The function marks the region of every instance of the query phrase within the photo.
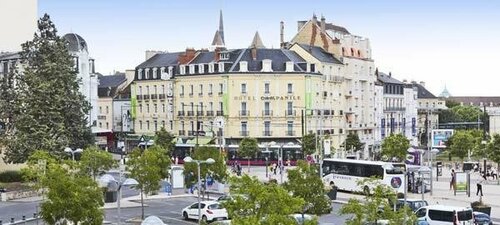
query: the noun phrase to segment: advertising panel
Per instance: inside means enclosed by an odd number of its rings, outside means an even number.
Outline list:
[[[457,172],[456,175],[456,192],[467,192],[467,174],[462,172]]]
[[[431,147],[434,148],[446,148],[446,141],[453,135],[454,131],[455,130],[449,129],[438,129],[430,131],[432,132],[431,135],[432,143]]]

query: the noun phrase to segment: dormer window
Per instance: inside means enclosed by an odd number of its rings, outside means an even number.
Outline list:
[[[180,65],[180,74],[183,75],[186,73],[186,66],[184,65]]]
[[[248,62],[246,61],[240,61],[240,72],[248,72]]]
[[[150,69],[148,68],[146,69],[145,70],[145,79],[149,79],[149,75]]]
[[[195,65],[189,65],[189,73],[191,74],[195,74]]]
[[[274,71],[272,69],[272,60],[268,59],[266,59],[262,61],[262,72],[270,72]]]
[[[214,73],[214,63],[210,63],[209,66],[209,70],[208,68],[209,71],[207,72],[212,73]]]
[[[293,62],[289,61],[287,61],[286,64],[286,72],[293,72],[294,70],[294,66]]]
[[[168,68],[168,76],[167,76],[169,80],[173,75],[173,67],[171,66],[169,67]]]
[[[157,68],[153,68],[153,79],[156,79],[157,77]]]
[[[224,63],[223,62],[219,62],[218,71],[219,72],[221,73],[224,72]]]
[[[220,54],[219,52],[220,60],[229,60],[229,53],[225,52],[221,52]]]
[[[198,69],[200,74],[203,74],[204,72],[204,66],[205,65],[202,64],[198,65]]]
[[[138,73],[137,71],[138,76],[138,80],[139,80],[143,79],[142,72],[143,70],[142,69],[138,69]]]

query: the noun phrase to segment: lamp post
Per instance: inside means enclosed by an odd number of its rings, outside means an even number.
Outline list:
[[[424,173],[428,173],[429,172],[429,168],[427,167],[421,167],[418,171],[420,175],[421,181],[421,189],[422,197],[422,201],[424,200],[425,188],[424,175],[423,177]]]
[[[119,176],[119,180],[117,181],[111,176],[110,175],[106,175],[100,178],[101,183],[106,183],[115,182],[118,184],[118,188],[117,209],[118,217],[117,224],[120,225],[121,221],[121,196],[122,198],[121,188],[124,186],[134,186],[139,184],[137,180],[130,178],[128,178],[122,181],[122,173],[123,173],[122,169],[120,169]]]
[[[272,141],[270,142],[268,142],[264,145],[266,145],[266,150],[264,151],[262,151],[262,153],[266,153],[267,155],[265,159],[266,159],[266,177],[267,179],[269,175],[268,174],[268,161],[271,151],[269,149],[270,146],[275,145],[276,145],[276,142]]]
[[[382,166],[384,170],[394,170],[394,166],[392,164],[388,163],[383,165]],[[396,211],[397,195],[397,187],[392,186],[390,187],[394,188],[396,195],[396,199],[393,204],[393,208],[394,212]],[[405,198],[406,200],[406,196],[405,194]],[[406,205],[406,201],[405,199],[405,203]],[[405,184],[404,187],[406,186]]]
[[[64,152],[69,153],[72,155],[72,160],[75,161],[75,153],[82,153],[83,151],[83,149],[79,148],[75,149],[77,150],[73,150],[69,147],[66,147],[64,150]]]
[[[430,154],[431,159],[430,168],[429,166],[430,170],[430,194],[432,197],[433,191],[433,183],[432,176],[433,172],[432,174],[433,168],[433,155],[437,154],[438,152],[439,154],[439,150],[435,148],[434,147],[431,151],[431,156]],[[438,169],[436,165],[436,167],[436,172]],[[436,177],[438,177],[437,175]]]
[[[201,211],[200,207],[201,207],[200,195],[201,185],[200,165],[203,164],[211,164],[215,163],[215,160],[211,158],[209,158],[206,160],[195,160],[188,156],[184,158],[184,162],[187,163],[196,163],[197,167],[198,177],[198,217],[198,224],[201,224]]]
[[[283,181],[284,166],[283,161],[283,147],[286,146],[290,146],[294,144],[293,142],[287,142],[289,143],[284,143],[280,145],[279,161],[280,171],[281,171],[280,174],[280,182],[282,185]]]

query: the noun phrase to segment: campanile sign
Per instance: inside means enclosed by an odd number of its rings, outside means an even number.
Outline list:
[[[264,101],[281,101],[288,100],[286,101],[293,100],[301,100],[301,96],[288,95],[286,96],[263,96],[259,97],[253,96],[236,96],[235,95],[234,100],[253,101],[261,100]]]

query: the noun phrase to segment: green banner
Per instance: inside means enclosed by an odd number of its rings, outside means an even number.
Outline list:
[[[229,115],[229,95],[228,80],[228,76],[225,76],[223,82],[223,112],[226,117]]]
[[[467,174],[465,173],[456,173],[455,175],[456,179],[455,182],[456,182],[455,186],[456,190],[456,192],[467,192]]]
[[[312,111],[311,111],[313,99],[312,101],[313,94],[312,91],[312,86],[311,77],[306,76],[305,85],[306,85],[305,90],[305,109],[306,115],[311,115]]]
[[[132,120],[135,120],[136,116],[136,108],[137,104],[136,93],[136,85],[137,84],[133,83],[131,85],[131,116]]]

